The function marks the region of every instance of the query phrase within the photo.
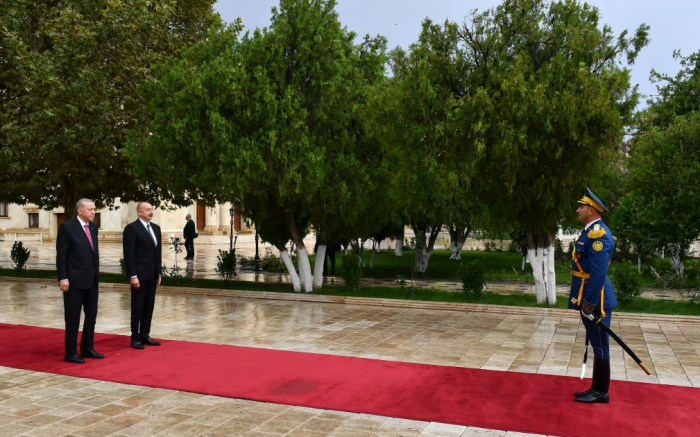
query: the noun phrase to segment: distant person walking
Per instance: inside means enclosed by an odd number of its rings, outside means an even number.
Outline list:
[[[162,271],[162,253],[161,230],[159,226],[151,222],[154,213],[152,205],[147,202],[139,202],[137,206],[138,219],[125,227],[123,234],[123,252],[128,276],[130,280],[131,290],[131,347],[137,349],[144,349],[144,345],[159,346],[160,343],[150,338],[151,322],[154,309],[156,289],[160,284]]]
[[[94,348],[94,332],[98,307],[99,261],[98,238],[98,227],[93,223],[96,208],[94,202],[88,199],[80,199],[76,205],[78,216],[61,224],[58,230],[56,245],[56,264],[61,290],[63,294],[65,322],[65,362],[83,364],[85,358],[103,359],[104,355],[96,352]],[[81,315],[81,308],[85,314],[80,349],[82,355],[77,355],[77,339]]]
[[[185,260],[194,260],[194,239],[198,237],[194,221],[191,219],[191,215],[187,213],[186,218],[187,222],[184,228],[183,233],[184,238],[185,242],[184,244],[186,251],[186,256]]]

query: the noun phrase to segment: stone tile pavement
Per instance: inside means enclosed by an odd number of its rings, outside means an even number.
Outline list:
[[[173,339],[268,348],[519,372],[579,376],[585,330],[576,318],[530,316],[362,306],[188,295],[158,294],[154,318],[154,339]],[[230,435],[263,436],[526,436],[515,433],[264,403],[112,383],[0,367],[0,436],[72,436],[217,436]],[[653,371],[650,378],[617,346],[612,347],[613,379],[700,387],[700,325],[620,321],[613,317],[612,325]],[[57,287],[28,283],[0,283],[0,322],[63,328],[62,298]],[[97,324],[97,332],[128,335],[129,294],[117,291],[102,291]]]

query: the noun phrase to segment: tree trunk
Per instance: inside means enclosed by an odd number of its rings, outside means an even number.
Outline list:
[[[525,264],[527,259],[527,255],[526,255],[522,257],[521,267],[521,271],[524,271],[525,267]]]
[[[638,256],[638,270],[641,274],[642,270],[641,261],[641,256]]]
[[[670,262],[672,267],[680,277],[684,272],[684,253],[683,249],[680,244],[674,243],[671,247],[671,251]]]
[[[425,273],[427,269],[429,259],[434,247],[435,242],[439,234],[442,225],[440,224],[435,226],[431,229],[429,237],[426,238],[427,232],[427,224],[422,225],[413,226],[414,232],[416,236],[416,243],[414,272],[419,273]]]
[[[450,242],[451,254],[450,259],[455,259],[460,260],[463,247],[470,230],[469,226],[465,227],[461,227],[453,225],[450,225],[449,231],[450,237]]]
[[[398,231],[396,235],[395,245],[394,250],[394,255],[397,256],[401,257],[402,255],[402,250],[403,246],[405,229],[404,226],[401,226]]]
[[[292,238],[297,250],[299,274],[299,278],[301,282],[301,285],[305,292],[309,292],[313,291],[313,285],[310,264],[307,251],[301,235],[298,231],[295,221],[292,219],[290,222],[290,231]]]
[[[287,268],[288,272],[289,272],[294,291],[297,292],[301,291],[301,284],[300,279],[297,273],[290,256],[286,249],[280,251],[280,258],[283,262]]]
[[[363,250],[363,244],[362,239],[358,238],[358,250],[357,255],[359,259],[359,264],[364,268],[366,268],[366,266],[361,257],[361,254]]]
[[[319,244],[316,252],[316,256],[314,269],[313,284],[313,289],[318,289],[322,288],[323,280],[323,268],[326,255],[326,244]]]
[[[79,199],[77,196],[76,187],[75,181],[64,181],[65,190],[64,195],[64,221],[77,217],[77,213],[76,204]]]
[[[528,252],[528,260],[531,265],[535,282],[536,298],[538,304],[547,303],[553,306],[556,302],[556,284],[554,258],[554,248],[552,243],[555,239],[551,236],[541,232],[534,235],[530,232],[527,232]]]
[[[377,246],[381,244],[381,242],[380,241],[378,245],[377,242],[373,240],[372,247],[372,252],[370,264],[370,269],[373,269],[373,263],[377,250],[375,246],[376,244]]]
[[[297,251],[299,274],[300,279],[303,290],[308,293],[313,291],[313,283],[310,263],[307,250],[305,247],[301,247],[297,246]],[[322,273],[320,276],[322,281]]]

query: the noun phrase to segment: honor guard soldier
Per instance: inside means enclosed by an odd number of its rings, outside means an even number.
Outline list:
[[[585,194],[578,202],[582,205],[577,209],[578,219],[586,228],[577,240],[572,255],[572,278],[569,308],[580,310],[582,320],[586,330],[586,342],[592,346],[594,351],[594,361],[592,385],[588,391],[575,393],[577,402],[590,403],[609,403],[608,393],[610,376],[609,335],[593,321],[593,315],[600,317],[609,327],[613,308],[618,304],[610,281],[607,276],[608,267],[614,252],[614,243],[611,231],[602,221],[601,214],[608,208],[587,188]]]

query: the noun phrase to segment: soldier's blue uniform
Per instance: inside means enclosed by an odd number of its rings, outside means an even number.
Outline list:
[[[572,281],[568,308],[581,310],[581,318],[586,330],[587,341],[594,348],[594,361],[592,385],[588,391],[576,393],[576,401],[588,403],[609,403],[608,391],[610,378],[609,334],[586,316],[592,314],[603,319],[604,323],[609,326],[613,308],[618,305],[611,282],[607,277],[608,268],[614,252],[614,242],[612,233],[600,218],[587,224],[586,228],[574,244],[575,248],[572,252]],[[601,213],[607,209],[604,205],[588,188],[579,203],[591,206]]]
[[[608,266],[614,251],[614,242],[611,231],[601,220],[597,220],[577,238],[572,256],[572,279],[569,304],[569,309],[580,309],[587,313],[592,313],[602,318],[609,327],[612,308],[618,305],[611,282],[607,277]],[[586,328],[587,336],[597,358],[609,359],[609,338],[608,333],[582,315],[582,319]]]

